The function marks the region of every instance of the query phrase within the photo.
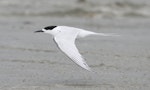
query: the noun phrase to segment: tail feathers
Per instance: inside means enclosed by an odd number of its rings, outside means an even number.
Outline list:
[[[87,36],[94,35],[107,36],[121,36],[115,33],[99,33],[88,31],[82,30],[84,31],[82,31],[78,34],[78,38],[82,38]]]
[[[106,36],[121,36],[115,33],[95,33],[95,35]]]

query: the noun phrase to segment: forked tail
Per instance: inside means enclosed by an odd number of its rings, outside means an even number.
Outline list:
[[[106,36],[121,36],[115,33],[94,33],[95,35]]]
[[[79,38],[82,38],[87,36],[94,35],[107,36],[120,36],[120,35],[113,33],[99,33],[88,31],[82,30],[78,35]]]

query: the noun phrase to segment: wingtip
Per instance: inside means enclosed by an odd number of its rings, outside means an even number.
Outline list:
[[[90,72],[94,72],[93,71],[91,68],[87,70]]]
[[[88,66],[87,66],[83,69],[87,69],[85,70],[92,72],[92,69]]]
[[[96,74],[98,72],[93,71],[89,66],[89,69],[85,69],[91,73]]]

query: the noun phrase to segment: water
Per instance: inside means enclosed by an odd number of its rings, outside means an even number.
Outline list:
[[[77,17],[79,16],[84,17],[101,18],[106,17],[112,18],[117,17],[115,18],[128,17],[138,17],[143,18],[150,17],[150,1],[148,0],[131,0],[125,0],[127,1],[121,0],[110,0],[112,1],[107,0],[103,1],[97,0],[80,0],[71,0],[73,1],[67,0],[59,1],[45,0],[39,1],[41,0],[28,0],[24,1],[16,0],[1,0],[0,3],[0,15],[3,16],[34,16],[32,17],[39,16],[49,16],[47,17],[56,16],[60,17],[65,16],[70,16]]]
[[[59,89],[64,90],[68,89],[75,90],[94,90],[118,90],[150,90],[150,73],[149,69],[150,65],[149,58],[150,60],[150,42],[150,34],[149,27],[150,29],[149,8],[149,0],[125,0],[106,0],[102,1],[98,0],[82,0],[78,1],[74,0],[62,0],[58,2],[50,0],[1,0],[0,3],[0,37],[0,90],[48,90],[52,89],[55,90]],[[113,33],[117,33],[121,35],[121,37],[91,37],[80,39],[76,41],[77,46],[89,65],[97,74],[90,73],[82,69],[76,65],[64,55],[60,52],[53,41],[51,36],[44,34],[36,34],[33,32],[40,29],[48,25],[64,25],[83,28],[92,31],[98,32]]]

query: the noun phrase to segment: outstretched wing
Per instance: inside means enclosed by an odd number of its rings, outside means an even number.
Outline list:
[[[77,48],[76,49],[75,40],[77,36],[78,32],[71,32],[63,33],[63,32],[58,35],[54,37],[54,40],[58,46],[60,50],[64,53],[78,65],[85,69],[89,71],[91,71],[90,67],[88,66],[85,60],[79,52]]]

